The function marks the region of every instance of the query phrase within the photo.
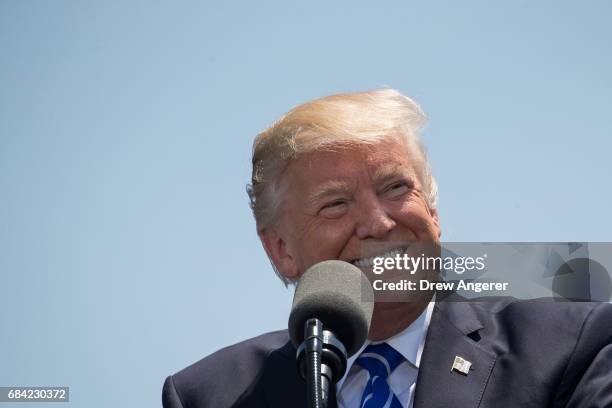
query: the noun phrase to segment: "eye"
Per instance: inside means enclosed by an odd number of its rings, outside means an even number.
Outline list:
[[[384,190],[383,194],[387,197],[392,199],[397,198],[407,193],[412,187],[410,183],[406,181],[400,181],[389,184]]]
[[[341,216],[347,211],[348,207],[348,202],[343,199],[337,199],[325,204],[319,211],[319,215],[328,218],[336,218]]]

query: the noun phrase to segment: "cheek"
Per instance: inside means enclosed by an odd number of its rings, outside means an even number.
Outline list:
[[[427,207],[424,203],[417,200],[409,200],[400,203],[396,203],[390,210],[390,214],[398,223],[411,231],[416,236],[413,238],[426,239],[431,235],[435,235],[435,222],[430,213]]]
[[[336,259],[340,254],[352,236],[353,227],[351,223],[343,220],[313,220],[305,225],[305,228],[301,230],[297,241],[301,243],[301,254],[306,262],[310,264],[329,259]]]

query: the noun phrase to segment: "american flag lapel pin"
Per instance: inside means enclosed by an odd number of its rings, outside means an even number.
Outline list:
[[[455,356],[455,358],[451,368],[451,372],[454,371],[467,376],[469,373],[472,363],[469,361],[459,356]]]

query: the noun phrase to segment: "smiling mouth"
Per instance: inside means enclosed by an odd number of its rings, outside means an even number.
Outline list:
[[[379,258],[394,258],[398,255],[402,256],[407,253],[407,247],[399,247],[393,249],[387,250],[378,254],[367,257],[360,258],[352,261],[350,263],[356,266],[361,269],[368,268],[372,268],[374,265],[374,259]]]

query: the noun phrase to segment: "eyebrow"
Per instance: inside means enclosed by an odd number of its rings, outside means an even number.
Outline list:
[[[315,203],[328,196],[339,193],[343,193],[351,191],[351,187],[349,183],[345,181],[337,180],[331,180],[324,183],[317,188],[313,193],[309,195],[308,201],[311,203]]]
[[[415,176],[413,170],[399,164],[395,163],[385,165],[381,166],[375,169],[372,176],[374,182],[376,183],[390,179],[399,176],[408,176],[413,177]]]

